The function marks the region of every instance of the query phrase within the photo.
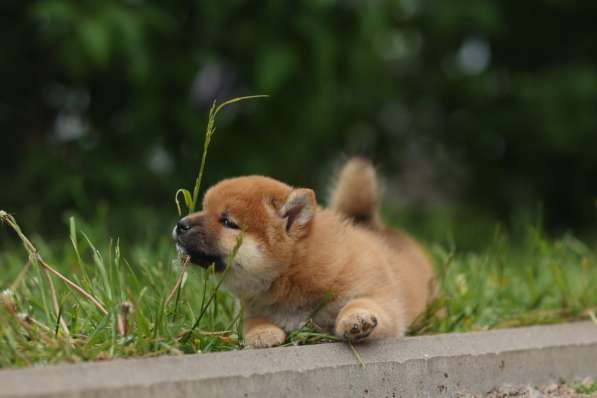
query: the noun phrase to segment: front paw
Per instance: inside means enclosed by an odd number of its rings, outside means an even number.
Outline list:
[[[355,309],[341,316],[336,323],[336,335],[349,341],[357,341],[362,340],[369,336],[377,326],[378,322],[377,317],[370,311],[363,309]]]
[[[281,345],[286,340],[286,333],[281,329],[273,325],[266,325],[256,327],[248,331],[245,336],[245,345],[254,348],[267,348]]]

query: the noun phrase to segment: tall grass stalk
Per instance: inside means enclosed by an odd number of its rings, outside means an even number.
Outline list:
[[[238,97],[226,101],[218,105],[215,100],[210,109],[208,117],[208,121],[204,137],[204,143],[200,166],[197,175],[192,193],[188,190],[182,188],[178,189],[175,195],[175,201],[179,215],[181,216],[182,212],[179,200],[179,195],[182,195],[189,214],[195,211],[199,196],[201,184],[204,172],[208,149],[211,142],[212,137],[216,130],[215,123],[216,117],[222,109],[232,104],[242,101],[259,98],[264,98],[269,97],[266,95],[254,95],[250,96]]]

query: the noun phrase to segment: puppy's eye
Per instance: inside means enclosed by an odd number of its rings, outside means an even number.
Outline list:
[[[220,224],[221,224],[225,227],[231,229],[239,229],[239,226],[233,222],[227,217],[226,216],[222,216],[219,220]]]

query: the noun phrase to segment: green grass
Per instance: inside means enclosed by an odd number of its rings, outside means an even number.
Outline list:
[[[512,242],[505,233],[497,232],[488,247],[482,250],[461,252],[454,247],[435,246],[431,250],[436,266],[440,295],[427,311],[411,328],[411,334],[456,332],[552,323],[582,319],[591,319],[596,322],[595,313],[597,309],[597,255],[594,249],[568,233],[557,240],[547,239],[537,228],[529,227],[526,233]]]
[[[46,243],[40,236],[32,239],[35,245],[24,248],[9,243],[0,253],[0,288],[4,291],[0,305],[0,367],[12,367],[43,363],[71,362],[119,357],[161,355],[242,349],[242,315],[233,297],[217,288],[221,276],[191,265],[183,273],[166,228],[145,235],[138,241],[122,243],[100,227],[100,222],[80,226],[71,218],[63,242]],[[554,240],[548,239],[535,229],[530,228],[525,236],[511,243],[504,233],[497,233],[488,248],[478,251],[461,252],[455,247],[433,246],[429,248],[436,266],[441,295],[411,329],[411,334],[427,334],[476,330],[594,318],[597,305],[597,254],[588,246],[570,235]],[[290,335],[287,344],[305,344],[336,340],[308,326]],[[42,261],[82,288],[98,302],[100,307],[45,269]],[[181,274],[180,289],[174,289]],[[9,234],[9,229],[3,228],[2,234]]]
[[[589,395],[597,393],[597,383],[583,384],[577,383],[579,384],[573,384],[573,388],[576,393],[585,395]]]

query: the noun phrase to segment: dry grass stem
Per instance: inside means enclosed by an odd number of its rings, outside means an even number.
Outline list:
[[[175,284],[173,288],[169,294],[166,299],[165,304],[166,306],[170,302],[175,295],[177,291],[181,286],[183,279],[184,276],[187,271],[188,265],[190,261],[190,257],[189,256],[185,256],[182,260],[182,267]]]
[[[4,210],[0,210],[0,220],[11,227],[19,237],[29,254],[29,259],[31,262],[35,262],[42,266],[43,268],[56,276],[69,286],[94,304],[105,316],[109,313],[102,304],[82,288],[57,271],[45,262],[34,245],[21,230],[14,218]]]
[[[48,282],[50,293],[51,298],[54,311],[57,317],[59,317],[58,321],[59,321],[60,325],[64,332],[67,339],[70,335],[70,332],[63,317],[61,316],[60,305],[59,305],[55,287],[53,282],[51,276],[47,270],[44,270],[44,274]]]
[[[129,316],[133,308],[132,304],[128,302],[125,302],[121,304],[119,313],[117,319],[118,332],[121,337],[125,337],[129,334],[130,330],[129,321]]]

